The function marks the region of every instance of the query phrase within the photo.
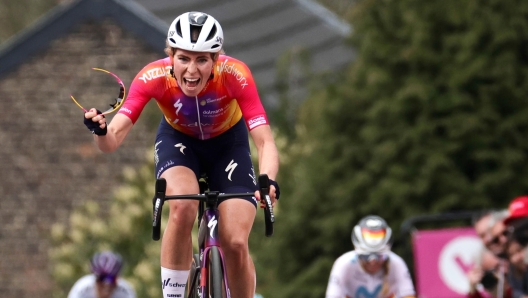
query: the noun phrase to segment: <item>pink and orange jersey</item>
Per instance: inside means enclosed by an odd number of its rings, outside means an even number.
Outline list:
[[[158,60],[149,64],[138,73],[132,82],[129,93],[125,102],[118,113],[126,115],[135,123],[143,109],[150,99],[155,99],[167,122],[178,131],[202,140],[208,139],[219,135],[231,128],[243,117],[249,130],[253,129],[261,125],[269,124],[267,117],[259,97],[254,80],[248,67],[242,62],[226,55],[221,55],[214,67],[214,77],[208,81],[204,89],[198,96],[192,97],[186,96],[179,87],[176,80],[168,73],[171,67],[169,58]]]

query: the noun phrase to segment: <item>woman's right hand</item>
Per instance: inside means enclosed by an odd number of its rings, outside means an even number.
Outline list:
[[[107,131],[107,124],[106,119],[104,115],[102,115],[101,111],[97,110],[94,108],[92,108],[84,114],[84,123],[87,128],[94,134],[99,136],[103,136],[106,135]]]

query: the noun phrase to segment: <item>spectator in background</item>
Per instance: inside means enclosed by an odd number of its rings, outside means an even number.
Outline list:
[[[507,251],[508,258],[509,262],[508,275],[508,282],[511,286],[513,290],[513,297],[523,297],[523,280],[526,274],[526,266],[524,261],[524,257],[525,253],[523,247],[517,240],[511,239],[508,244]]]
[[[506,225],[509,232],[509,244],[508,242],[507,252],[510,263],[509,272],[509,280],[512,285],[515,298],[520,297],[528,297],[528,281],[527,258],[528,232],[528,196],[521,196],[512,200],[509,205],[509,216],[504,220],[504,224]]]
[[[473,226],[477,235],[482,241],[483,244],[487,243],[491,240],[490,229],[492,225],[492,215],[493,211],[489,210],[486,210],[476,215],[473,219]]]
[[[499,297],[506,298],[511,297],[512,291],[505,277],[505,273],[507,270],[507,263],[505,259],[500,260],[499,256],[505,257],[506,246],[507,238],[502,235],[506,228],[502,221],[507,217],[508,212],[504,211],[493,211],[487,210],[477,215],[473,220],[473,225],[476,233],[482,241],[483,246],[475,261],[475,265],[468,274],[468,278],[470,285],[470,291],[467,297],[475,298],[484,297]]]
[[[92,274],[84,276],[76,282],[68,294],[68,298],[136,298],[136,294],[133,288],[128,282],[121,278],[119,276],[123,263],[122,259],[120,255],[109,251],[97,253],[92,257],[90,266]]]
[[[528,243],[528,196],[521,196],[512,200],[508,208],[509,216],[504,220],[504,224],[508,227],[510,232],[512,232],[512,237],[518,240],[518,241],[522,246],[526,246]]]
[[[508,216],[508,211],[498,211],[492,213],[492,217],[489,242],[484,243],[489,250],[500,258],[506,260],[507,260],[506,250],[508,241],[509,231],[504,221]]]
[[[499,274],[501,263],[499,258],[489,251],[484,249],[479,255],[478,261],[468,274],[468,278],[470,285],[470,290],[467,296],[468,298],[497,297],[510,298],[512,294],[511,289],[507,283],[499,284],[500,278]],[[501,290],[502,295],[496,294]]]

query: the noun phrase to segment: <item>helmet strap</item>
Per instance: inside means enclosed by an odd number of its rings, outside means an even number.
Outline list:
[[[174,55],[170,56],[171,66],[169,72],[171,76],[171,77],[175,78],[174,71],[173,72],[174,64],[174,60],[173,56]]]

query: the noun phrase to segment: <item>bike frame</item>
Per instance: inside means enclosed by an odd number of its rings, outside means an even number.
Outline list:
[[[154,240],[159,240],[160,234],[161,213],[164,201],[174,199],[183,199],[200,200],[200,205],[198,216],[198,245],[199,267],[195,268],[195,272],[191,272],[187,288],[188,295],[196,288],[198,279],[200,282],[200,290],[203,298],[206,290],[208,273],[207,270],[211,261],[209,253],[214,246],[218,249],[223,278],[223,288],[228,298],[231,298],[228,286],[228,280],[226,272],[225,259],[220,243],[218,228],[219,224],[219,211],[217,208],[219,199],[250,197],[255,195],[252,193],[231,193],[227,194],[214,191],[205,191],[206,187],[206,182],[200,182],[201,194],[193,195],[183,195],[165,196],[166,184],[165,179],[161,178],[156,181],[156,194],[153,200],[153,232],[152,236]],[[273,209],[269,195],[269,180],[266,174],[259,175],[259,191],[266,204],[264,210],[266,227],[265,232],[268,237],[273,234],[273,228],[274,218]]]

